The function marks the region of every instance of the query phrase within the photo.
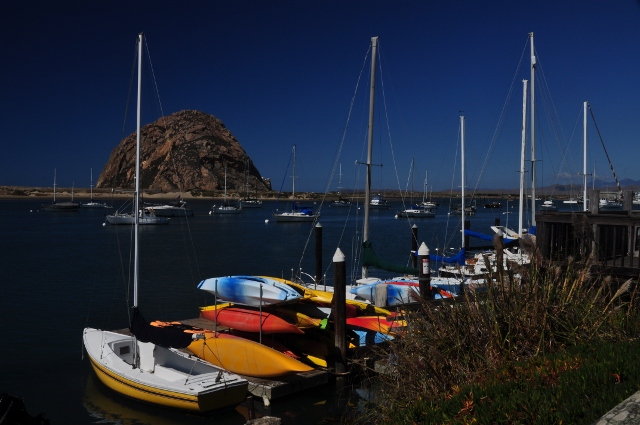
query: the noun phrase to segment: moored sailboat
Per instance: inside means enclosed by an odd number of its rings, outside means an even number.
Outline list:
[[[248,384],[245,379],[198,359],[186,356],[172,349],[189,347],[195,334],[185,333],[178,329],[162,329],[149,325],[142,316],[138,307],[139,254],[139,224],[141,216],[133,214],[134,228],[133,316],[130,326],[131,335],[86,327],[83,332],[84,346],[94,371],[100,380],[109,388],[123,395],[142,401],[163,406],[198,412],[204,412],[236,405],[242,402],[246,396]],[[138,81],[136,170],[134,211],[138,209],[140,185],[140,114],[142,49],[143,33],[138,38]]]
[[[319,218],[320,214],[313,212],[312,208],[300,207],[295,200],[295,182],[296,178],[295,174],[296,168],[296,145],[293,146],[293,164],[292,179],[293,183],[292,188],[292,206],[291,210],[283,212],[276,212],[272,214],[276,222],[312,222]]]

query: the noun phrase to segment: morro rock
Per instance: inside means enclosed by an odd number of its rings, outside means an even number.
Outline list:
[[[160,119],[153,123],[145,126],[141,129],[141,188],[146,190],[173,191],[189,191],[195,189],[207,191],[223,190],[225,182],[225,164],[227,169],[227,190],[241,192],[263,192],[271,189],[268,179],[264,180],[238,141],[219,119],[211,115],[196,110],[184,110]],[[136,134],[133,133],[122,141],[111,153],[110,157],[99,177],[96,186],[100,188],[134,188],[136,141]]]

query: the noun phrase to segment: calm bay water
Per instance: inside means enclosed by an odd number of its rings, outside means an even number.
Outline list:
[[[129,306],[133,303],[126,297],[130,271],[131,227],[103,225],[105,210],[84,209],[76,213],[38,212],[44,199],[0,200],[0,223],[2,271],[0,275],[0,333],[3,343],[0,352],[0,391],[23,398],[30,413],[43,413],[54,424],[81,424],[102,423],[125,424],[244,424],[247,418],[244,407],[204,417],[150,406],[117,395],[97,381],[83,352],[82,329],[86,326],[115,329],[127,327]],[[197,317],[199,307],[212,303],[212,298],[195,288],[203,278],[227,275],[267,275],[290,278],[293,269],[315,274],[315,240],[310,223],[275,223],[269,216],[276,206],[276,202],[266,202],[261,209],[246,209],[239,215],[209,216],[212,200],[189,200],[187,205],[195,210],[195,216],[188,219],[173,218],[168,226],[141,226],[139,304],[147,319],[176,320]],[[388,261],[407,266],[411,244],[411,224],[417,223],[419,236],[432,250],[460,246],[459,217],[446,215],[448,201],[443,200],[437,218],[412,220],[393,218],[402,205],[396,202],[390,211],[371,211],[370,235],[377,254]],[[320,222],[323,227],[323,265],[330,285],[332,280],[331,260],[337,246],[346,254],[348,275],[353,269],[359,275],[359,265],[354,263],[354,252],[362,233],[362,209],[330,208],[324,205]],[[275,399],[269,409],[259,405],[257,410],[283,418],[284,423],[306,423],[336,416],[339,412],[330,386],[285,399]],[[488,233],[496,217],[517,228],[516,202],[509,203],[510,215],[504,215],[508,205],[503,201],[503,209],[478,209],[477,215],[471,218],[472,229]]]

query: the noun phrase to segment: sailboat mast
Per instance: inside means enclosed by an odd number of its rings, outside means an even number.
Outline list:
[[[531,94],[530,98],[531,110],[531,152],[532,174],[532,188],[531,192],[532,202],[532,226],[536,226],[535,214],[536,212],[536,175],[535,171],[536,167],[535,148],[535,70],[536,60],[534,46],[534,32],[529,33],[531,42],[530,45],[531,67]]]
[[[525,171],[525,160],[526,138],[526,122],[527,90],[528,81],[523,79],[523,99],[522,122],[521,145],[520,178],[519,208],[519,221],[518,234],[521,238],[523,234],[523,222],[524,200]]]
[[[366,170],[366,182],[364,208],[363,235],[363,242],[369,241],[369,220],[371,195],[370,194],[373,139],[374,110],[375,90],[376,62],[377,56],[377,45],[378,37],[372,37],[371,40],[372,55],[371,62],[370,99],[369,105],[368,128],[368,146]],[[363,266],[362,269],[362,277],[367,279],[368,275],[367,267]]]
[[[90,170],[91,181],[90,188],[91,192],[90,193],[90,202],[93,202],[93,193],[92,188],[93,190],[92,175],[92,167]]]
[[[464,229],[465,217],[465,117],[460,115],[461,139],[461,175],[462,179],[461,188],[461,231],[462,241],[461,246],[463,250],[465,247]]]
[[[138,43],[138,79],[137,102],[137,120],[136,143],[136,160],[135,183],[134,216],[134,289],[134,308],[138,307],[138,277],[139,271],[138,250],[139,228],[139,217],[140,219],[139,206],[140,178],[140,168],[141,120],[141,100],[142,52],[143,33],[140,33]]]
[[[56,169],[54,169],[54,174],[53,191],[53,201],[55,205],[56,199]]]
[[[296,159],[296,146],[294,143],[293,150],[293,158],[292,179],[292,198],[293,208],[295,211],[295,179]]]
[[[588,103],[586,100],[583,105],[583,211],[587,211],[588,207],[587,202],[587,109]]]

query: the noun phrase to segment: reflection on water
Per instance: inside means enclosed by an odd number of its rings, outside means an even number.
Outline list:
[[[173,425],[177,423],[190,424],[198,424],[211,423],[214,419],[216,424],[226,425],[239,424],[245,424],[249,419],[247,406],[242,405],[233,410],[219,411],[206,415],[192,414],[142,403],[125,397],[111,390],[92,374],[88,376],[84,397],[82,401],[84,406],[94,423],[120,425]]]

